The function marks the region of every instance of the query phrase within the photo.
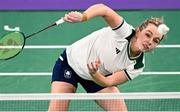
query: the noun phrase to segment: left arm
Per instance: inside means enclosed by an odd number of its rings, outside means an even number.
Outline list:
[[[102,86],[104,86],[104,87],[117,85],[125,83],[128,79],[127,78],[125,75],[126,74],[122,71],[117,71],[119,72],[116,72],[111,75],[106,77],[99,72],[94,73],[96,74],[91,74],[92,77],[96,83]]]
[[[109,76],[105,77],[104,75],[99,72],[98,73],[98,69],[100,65],[100,60],[96,60],[95,63],[87,64],[88,69],[90,74],[95,82],[100,85],[105,87],[108,86],[112,86],[124,83],[128,80],[125,73],[123,72],[125,71],[118,71]]]

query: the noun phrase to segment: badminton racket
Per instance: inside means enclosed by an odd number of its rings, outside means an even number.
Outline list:
[[[18,55],[23,49],[25,45],[26,41],[26,39],[27,39],[39,33],[55,26],[62,24],[64,21],[62,17],[61,19],[60,19],[53,24],[50,25],[42,29],[27,36],[24,36],[26,35],[22,32],[17,31],[11,32],[6,34],[1,37],[0,38],[0,60],[7,60],[12,58]]]

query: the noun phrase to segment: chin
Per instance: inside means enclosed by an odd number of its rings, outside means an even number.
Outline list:
[[[142,46],[140,46],[139,49],[141,52],[149,52],[153,50],[151,49],[144,49],[144,47]]]
[[[139,51],[142,52],[146,52],[148,51],[143,48],[144,47],[139,46]]]
[[[140,51],[144,52],[148,52],[148,50],[147,49],[143,49]]]
[[[140,51],[143,52],[148,52],[152,50],[146,49],[141,48]]]
[[[153,50],[151,49],[147,49],[149,50],[144,50],[144,52],[149,52]]]

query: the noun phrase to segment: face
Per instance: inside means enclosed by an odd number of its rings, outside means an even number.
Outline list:
[[[157,46],[160,42],[163,36],[164,35],[160,34],[157,30],[157,27],[153,24],[148,24],[148,26],[144,29],[142,31],[138,30],[136,34],[137,39],[136,43],[136,47],[137,47],[139,51],[143,52],[147,52],[153,50],[156,46],[157,48]]]

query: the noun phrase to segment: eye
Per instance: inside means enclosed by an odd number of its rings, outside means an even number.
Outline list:
[[[155,42],[153,43],[159,44],[160,41],[157,39],[152,40]]]
[[[147,33],[145,35],[150,38],[151,36],[151,34]]]

